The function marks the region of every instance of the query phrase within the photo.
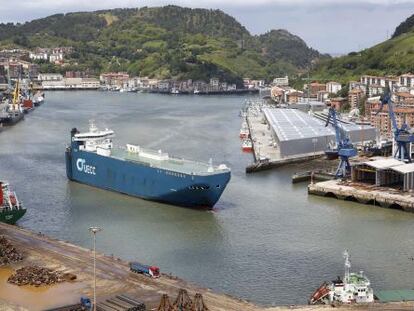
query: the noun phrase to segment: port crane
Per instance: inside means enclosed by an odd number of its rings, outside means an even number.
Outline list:
[[[401,161],[408,162],[412,161],[410,149],[410,144],[414,142],[414,134],[410,130],[407,124],[404,121],[401,127],[398,127],[390,92],[388,90],[381,98],[381,105],[379,109],[376,114],[382,111],[384,105],[388,105],[388,111],[389,117],[391,121],[394,139],[397,145],[394,154],[394,158]]]
[[[335,130],[335,135],[337,147],[338,155],[340,159],[340,162],[336,171],[335,176],[341,178],[347,177],[350,173],[351,167],[350,168],[349,158],[357,155],[357,151],[354,147],[350,140],[346,135],[345,132],[338,123],[337,114],[335,108],[331,107],[329,110],[327,121],[325,126],[327,127],[330,123],[331,119]]]

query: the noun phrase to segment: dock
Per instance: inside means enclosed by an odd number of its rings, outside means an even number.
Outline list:
[[[36,233],[0,222],[0,235],[4,235],[8,239],[19,249],[25,253],[26,258],[23,262],[15,265],[30,264],[35,264],[58,270],[71,272],[77,276],[75,283],[68,285],[64,283],[55,285],[57,291],[63,286],[66,292],[51,298],[45,291],[38,292],[37,305],[32,305],[33,295],[7,295],[7,290],[3,286],[10,287],[15,285],[5,285],[6,281],[0,278],[0,305],[3,300],[13,306],[18,306],[30,310],[42,310],[60,307],[65,305],[78,303],[81,296],[93,297],[93,251],[72,244],[48,237],[40,233]],[[97,293],[98,301],[104,301],[116,295],[127,294],[146,304],[148,310],[157,309],[163,292],[175,298],[181,288],[186,289],[192,298],[197,293],[201,293],[210,310],[225,311],[257,311],[265,309],[243,300],[234,298],[227,295],[216,293],[206,288],[202,288],[171,275],[163,274],[158,280],[143,275],[130,272],[128,262],[116,257],[97,253]],[[16,286],[16,290],[22,290]]]
[[[279,167],[290,164],[300,163],[304,161],[309,161],[324,156],[324,152],[318,151],[311,154],[299,154],[288,157],[283,157],[280,152],[280,148],[273,137],[270,127],[265,121],[264,123],[265,118],[263,112],[261,111],[262,103],[256,103],[254,107],[249,107],[247,113],[246,120],[253,146],[253,156],[254,160],[253,163],[246,167],[246,173],[251,173]]]
[[[320,182],[308,185],[308,192],[309,194],[335,198],[342,200],[358,202],[362,204],[368,204],[381,207],[402,210],[410,212],[414,212],[414,194],[409,192],[404,192],[395,188],[381,187],[358,182],[335,180]]]
[[[13,285],[6,285],[7,274],[12,272],[10,267],[0,267],[0,300],[1,310],[41,310],[57,308],[79,303],[79,297],[84,296],[93,297],[93,286],[93,254],[92,250],[81,247],[18,227],[0,223],[0,235],[4,235],[8,239],[19,249],[23,250],[26,259],[22,263],[14,264],[18,267],[27,264],[37,264],[57,270],[68,271],[77,275],[76,281],[67,285],[64,283],[55,285],[44,290],[34,290]],[[147,310],[156,310],[163,294],[167,294],[171,297],[176,297],[181,288],[186,289],[191,297],[200,292],[210,311],[271,311],[294,310],[310,311],[343,309],[348,310],[412,310],[414,306],[413,302],[376,303],[365,306],[317,306],[296,305],[273,307],[268,308],[259,306],[241,299],[234,298],[228,295],[216,293],[209,289],[200,287],[176,277],[163,273],[160,279],[155,279],[129,272],[128,262],[116,257],[97,253],[97,299],[98,303],[113,299],[118,296],[127,296],[145,303]]]

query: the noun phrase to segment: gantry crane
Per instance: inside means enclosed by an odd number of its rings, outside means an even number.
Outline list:
[[[341,178],[345,178],[350,174],[351,166],[350,168],[349,158],[357,155],[357,151],[353,145],[350,140],[346,135],[345,132],[338,123],[336,110],[332,106],[329,110],[327,121],[325,126],[329,126],[331,119],[335,130],[335,135],[337,147],[338,155],[340,159],[340,162],[336,171],[335,176]]]
[[[401,127],[398,127],[390,92],[388,90],[381,98],[381,105],[379,110],[376,114],[382,111],[384,105],[388,105],[388,112],[391,122],[394,140],[396,144],[396,149],[393,157],[401,161],[408,162],[412,162],[410,148],[410,144],[414,142],[414,134],[410,130],[407,124],[404,121]]]

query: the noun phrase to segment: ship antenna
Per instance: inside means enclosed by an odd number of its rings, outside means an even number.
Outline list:
[[[349,252],[346,250],[345,250],[343,255],[345,259],[345,265],[344,263],[345,268],[345,272],[344,279],[345,282],[349,282],[350,271],[351,265],[349,258]]]

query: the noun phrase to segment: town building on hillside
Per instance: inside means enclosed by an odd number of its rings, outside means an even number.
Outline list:
[[[62,81],[63,79],[63,78],[62,74],[54,73],[40,73],[37,79],[40,81]]]
[[[319,83],[317,82],[312,82],[314,83],[310,83],[308,87],[310,88],[306,91],[309,91],[309,96],[313,98],[317,98],[317,95],[319,91],[323,91],[326,90],[326,84]]]
[[[414,88],[414,74],[408,73],[406,74],[402,74],[404,75],[399,76],[399,84],[404,87],[413,88]]]
[[[356,81],[350,81],[349,84],[349,90],[352,90],[357,89],[362,90],[364,94],[367,94],[367,86],[364,84],[360,82]]]
[[[294,90],[290,92],[287,92],[286,95],[286,102],[290,104],[294,104],[297,103],[302,100],[303,96],[303,92],[297,91],[298,90]]]
[[[354,89],[348,92],[348,103],[350,104],[350,108],[352,109],[359,108],[359,107],[364,96],[365,95],[361,89]]]
[[[123,86],[129,79],[129,74],[124,72],[120,72],[114,73],[115,72],[112,72],[108,73],[104,73],[100,75],[100,82],[108,86],[112,86],[123,87]]]
[[[283,77],[278,77],[273,79],[272,85],[275,86],[289,86],[289,77],[287,76]]]
[[[392,136],[392,128],[391,121],[389,117],[388,109],[388,105],[384,105],[384,106],[380,112],[381,104],[379,100],[374,101],[368,101],[366,105],[366,109],[369,113],[371,125],[377,128],[383,136],[391,138]],[[395,105],[394,110],[395,115],[398,126],[401,127],[405,122],[410,128],[414,127],[414,106],[407,106]]]
[[[92,78],[81,78],[81,87],[85,89],[98,89],[100,86],[100,81],[98,79]]]
[[[367,86],[367,96],[370,97],[378,96],[382,95],[385,91],[386,88],[384,86],[377,84],[372,84]]]
[[[337,94],[342,88],[341,84],[337,82],[332,81],[327,83],[326,84],[326,91],[329,93]]]
[[[317,101],[322,102],[324,102],[329,99],[329,94],[331,93],[325,90],[323,91],[318,91],[317,97]]]
[[[326,104],[328,107],[332,107],[336,109],[335,110],[339,111],[343,109],[343,108],[347,103],[347,99],[346,99],[342,97],[335,97],[337,98],[332,98],[326,101]]]
[[[210,81],[210,87],[213,89],[217,89],[218,91],[220,83],[220,82],[219,78],[211,78]]]
[[[399,103],[407,105],[413,105],[414,107],[414,95],[408,92],[396,92],[392,94],[392,100],[396,103],[398,104]]]
[[[275,86],[271,88],[271,97],[275,102],[280,103],[284,101],[284,91],[281,87]]]

